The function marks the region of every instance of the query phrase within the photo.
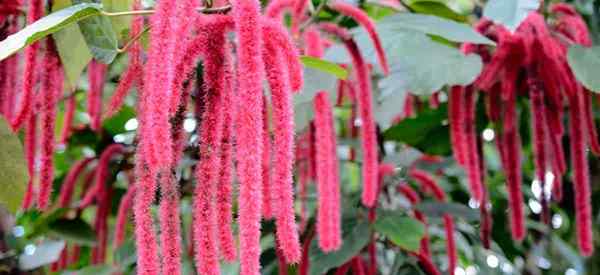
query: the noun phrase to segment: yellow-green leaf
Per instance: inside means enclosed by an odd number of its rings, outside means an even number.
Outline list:
[[[22,146],[16,134],[12,133],[6,121],[0,117],[0,186],[2,186],[2,190],[0,193],[0,204],[7,208],[11,213],[15,213],[19,209],[25,192],[27,183],[29,178],[25,159]]]

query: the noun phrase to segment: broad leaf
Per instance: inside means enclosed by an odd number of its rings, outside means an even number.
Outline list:
[[[483,12],[483,16],[490,19],[496,23],[504,25],[505,27],[514,32],[529,14],[529,13],[538,9],[540,1],[538,0],[489,0],[486,5]]]
[[[430,15],[407,13],[398,13],[398,14],[386,17],[378,24],[384,24],[391,31],[411,30],[439,36],[455,42],[469,42],[479,44],[495,45],[495,43],[491,40],[477,32],[469,25]]]
[[[114,260],[121,266],[128,266],[136,262],[137,258],[137,254],[135,245],[135,241],[132,239],[128,239],[124,241],[124,242],[120,247],[116,248],[116,250],[114,256]]]
[[[568,51],[568,62],[577,79],[589,90],[595,92],[600,92],[600,79],[597,74],[600,72],[600,46],[585,48],[579,45],[572,45]]]
[[[294,95],[293,101],[294,105],[294,110],[295,128],[297,132],[307,127],[309,123],[313,118],[314,114],[312,101],[315,95],[320,91],[328,91],[330,94],[335,92],[337,82],[337,78],[331,74],[322,72],[322,71],[310,68],[304,68],[304,86],[302,91]]]
[[[369,242],[370,236],[369,228],[367,224],[363,222],[358,223],[351,227],[348,224],[344,224],[344,229],[351,229],[346,232],[344,232],[343,243],[339,250],[329,253],[325,253],[318,248],[317,240],[315,237],[310,249],[310,275],[319,275],[324,274],[331,269],[340,266],[348,261],[363,249],[367,244]]]
[[[105,11],[110,12],[119,12],[131,10],[133,7],[133,0],[102,0],[103,7]],[[133,17],[131,16],[115,16],[109,18],[117,35],[124,35],[126,31],[129,27]]]
[[[412,218],[392,213],[385,213],[379,217],[374,225],[375,229],[395,244],[404,249],[415,252],[419,250],[420,246],[420,241],[425,233],[425,229],[422,223]]]
[[[61,59],[66,78],[67,90],[71,91],[75,89],[82,73],[89,62],[93,58],[78,25],[73,24],[68,26],[54,34],[53,35],[59,55]],[[53,12],[63,9],[72,5],[70,0],[55,0],[52,8]]]
[[[19,268],[22,270],[32,270],[37,268],[54,262],[58,260],[61,253],[65,245],[65,241],[56,241],[48,240],[34,246],[32,253],[27,253],[27,251],[19,256]]]
[[[347,70],[340,66],[334,63],[328,61],[313,57],[309,56],[301,56],[301,60],[304,66],[308,68],[312,68],[323,72],[331,74],[341,79],[346,79],[348,74]]]
[[[449,140],[449,128],[445,122],[447,118],[447,104],[443,104],[437,109],[427,109],[420,113],[414,118],[408,118],[395,125],[384,132],[384,139],[389,140],[400,141],[418,149],[424,153],[436,155],[449,155],[451,151]]]
[[[445,0],[406,0],[406,4],[417,13],[433,15],[449,19],[456,21],[465,22],[467,21],[467,17],[461,14],[453,7],[455,5],[449,5],[451,1]]]
[[[24,47],[37,41],[48,35],[52,34],[68,26],[73,23],[84,19],[93,16],[100,14],[101,8],[100,4],[86,3],[69,7],[50,14],[44,17],[14,34],[9,36],[4,40],[0,42],[0,60],[2,60],[18,51]]]
[[[80,21],[78,23],[84,38],[94,58],[99,61],[106,64],[110,64],[118,54],[118,39],[111,22],[109,18],[105,16],[97,16],[95,17],[87,18]],[[80,3],[91,2],[91,0],[74,0],[74,3]]]
[[[429,217],[441,218],[444,214],[449,214],[453,217],[459,217],[464,219],[470,222],[479,221],[480,215],[478,211],[474,209],[469,208],[462,204],[455,203],[439,202],[424,202],[416,205],[416,209],[422,212]]]
[[[29,177],[28,175],[26,162],[24,158],[23,148],[16,134],[13,134],[4,118],[0,118],[0,184],[2,187],[0,194],[0,203],[10,211],[13,215],[19,208],[23,199]]]
[[[58,219],[53,221],[48,224],[49,231],[55,235],[67,241],[83,245],[91,246],[96,244],[96,235],[94,231],[91,226],[84,221],[80,219]]]

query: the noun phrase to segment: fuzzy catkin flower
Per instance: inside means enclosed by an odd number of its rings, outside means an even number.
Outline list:
[[[39,190],[37,203],[39,208],[43,210],[47,209],[49,205],[52,188],[54,169],[53,158],[55,143],[55,135],[56,99],[57,95],[62,94],[64,77],[58,56],[52,39],[47,39],[46,48],[46,52],[44,56],[43,66],[45,70],[42,75],[41,84],[41,92],[42,96],[41,103],[42,107],[41,120],[41,126],[42,130],[41,137],[41,147],[40,162],[41,160]]]
[[[273,149],[273,166],[272,190],[276,197],[276,204],[278,208],[276,212],[276,236],[281,249],[288,263],[294,263],[300,261],[300,246],[297,226],[295,220],[293,187],[292,183],[293,177],[292,170],[293,166],[294,138],[294,121],[292,97],[288,75],[289,71],[285,71],[283,49],[278,48],[276,42],[266,37],[272,33],[264,32],[263,58],[265,65],[267,79],[270,87],[273,112],[273,128],[274,132]]]
[[[233,124],[235,120],[234,111],[234,102],[236,102],[236,95],[233,89],[233,77],[232,58],[228,45],[225,50],[225,65],[223,73],[225,85],[221,93],[222,101],[223,122],[222,137],[220,145],[221,156],[220,163],[220,168],[217,185],[217,194],[216,201],[218,209],[217,218],[218,220],[219,246],[222,257],[227,261],[231,262],[235,260],[237,254],[232,229],[232,224],[233,176],[233,154],[234,132]]]
[[[325,49],[324,49],[322,40],[318,29],[311,27],[306,30],[303,34],[305,51],[306,55],[319,58],[323,57]],[[302,0],[300,1],[306,1]]]
[[[25,139],[24,137],[25,156],[29,177],[26,192],[23,199],[22,208],[25,209],[29,209],[33,205],[35,194],[34,195],[35,190],[34,183],[35,171],[34,167],[35,167],[37,136],[37,114],[32,114],[28,119],[25,128]]]
[[[590,256],[593,252],[594,247],[593,242],[591,200],[591,195],[589,175],[589,170],[587,161],[585,137],[585,127],[583,115],[583,97],[585,94],[580,90],[575,90],[569,96],[569,117],[571,145],[571,163],[573,171],[573,179],[575,198],[574,196],[577,236],[580,253],[585,256]]]
[[[113,247],[115,249],[119,248],[123,243],[125,239],[126,227],[129,216],[129,212],[132,207],[134,203],[135,193],[135,185],[132,184],[127,190],[127,191],[123,196],[120,201],[117,213],[115,225],[115,229]]]
[[[317,166],[316,179],[318,196],[317,223],[317,229],[319,236],[319,244],[321,249],[325,252],[336,251],[342,243],[340,226],[335,225],[341,223],[340,211],[340,188],[338,180],[338,162],[336,152],[335,131],[333,123],[333,119],[332,107],[326,91],[321,91],[316,94],[314,101],[315,119],[315,135],[316,145],[319,149],[316,153],[316,160],[319,165]]]
[[[351,17],[364,27],[373,43],[374,44],[378,60],[383,70],[384,74],[389,74],[389,69],[386,56],[378,34],[376,28],[374,21],[369,17],[367,13],[360,9],[352,5],[342,1],[336,1],[331,4],[332,8],[337,11],[344,15]]]
[[[106,182],[110,172],[109,167],[111,159],[115,155],[123,152],[125,148],[122,144],[115,143],[106,147],[103,151],[99,158],[97,166],[95,172],[94,180],[94,184],[88,191],[80,203],[80,207],[84,208],[95,200],[94,199],[98,202],[101,200],[101,193],[105,188]]]
[[[90,126],[92,130],[97,131],[101,128],[102,111],[102,101],[105,78],[107,70],[107,65],[101,63],[93,59],[88,66],[89,91],[87,111],[90,117]]]
[[[262,174],[263,210],[263,215],[265,219],[270,219],[275,217],[274,211],[278,209],[275,192],[271,191],[272,182],[271,171],[272,158],[271,149],[273,143],[269,125],[269,109],[268,100],[265,95],[263,98],[263,141],[262,164]]]
[[[454,86],[450,89],[449,104],[449,113],[448,115],[451,134],[450,136],[452,147],[453,155],[457,162],[462,165],[466,164],[465,157],[466,151],[464,141],[464,132],[465,122],[463,118],[464,114],[462,103],[463,99],[464,87],[460,86]]]
[[[67,100],[65,104],[65,111],[63,123],[63,127],[60,138],[60,144],[61,144],[65,145],[68,141],[72,132],[73,123],[74,117],[77,107],[77,100],[75,95],[71,95]]]
[[[477,100],[473,86],[469,86],[464,89],[463,101],[462,104],[464,109],[463,124],[463,129],[464,131],[463,138],[465,154],[465,168],[467,171],[470,191],[473,198],[478,202],[482,201],[483,192],[482,171],[484,167],[480,167],[480,157],[477,147],[479,136],[475,128],[476,124],[475,114],[476,116],[476,104]]]
[[[287,73],[289,80],[291,91],[298,92],[303,88],[303,66],[299,58],[299,52],[292,39],[288,34],[284,26],[277,22],[272,20],[264,19],[262,22],[263,32],[265,35],[264,40],[277,45],[281,50],[282,60],[287,66]]]
[[[546,110],[544,94],[540,87],[541,83],[533,79],[529,79],[529,93],[531,105],[531,119],[533,134],[534,161],[536,169],[535,171],[536,179],[541,182],[543,187],[545,185],[546,159],[547,158],[546,151],[546,137],[547,133],[546,126],[547,125],[546,118]],[[546,196],[545,191],[544,191],[542,196]]]
[[[226,87],[224,70],[226,65],[225,57],[226,43],[225,33],[221,30],[205,30],[199,34],[205,36],[206,47],[213,50],[205,52],[203,86],[205,98],[205,110],[201,121],[199,142],[200,152],[200,160],[195,170],[196,184],[194,192],[194,203],[193,210],[194,214],[193,223],[195,249],[195,260],[199,274],[220,274],[218,246],[217,223],[217,206],[215,202],[220,165],[219,151],[222,138],[223,122],[223,91]]]
[[[157,239],[154,227],[154,222],[152,218],[151,207],[153,203],[157,187],[155,176],[149,173],[147,166],[140,153],[137,154],[135,171],[137,179],[135,185],[137,189],[136,191],[133,209],[135,221],[135,231],[136,249],[138,257],[137,260],[137,272],[141,275],[156,275],[160,274]]]
[[[591,96],[587,90],[582,90],[583,94],[584,92],[583,99],[584,116],[587,130],[587,139],[591,150],[594,155],[600,155],[600,142],[598,139],[598,132],[595,124],[593,108],[591,100]]]
[[[13,130],[20,128],[23,123],[28,119],[32,112],[34,101],[34,96],[35,80],[38,74],[37,61],[37,53],[41,43],[34,43],[25,49],[25,60],[23,76],[23,88],[20,101],[14,117],[10,123]],[[29,2],[27,16],[27,23],[32,24],[43,16],[44,0],[31,0]],[[43,71],[47,71],[51,68],[43,68]]]
[[[64,208],[68,207],[71,202],[75,186],[77,180],[81,174],[85,169],[89,163],[94,159],[92,158],[86,158],[76,162],[69,171],[63,182],[61,186],[61,190],[60,190],[58,202],[60,206]]]
[[[236,0],[232,1],[235,30],[238,35],[237,68],[238,93],[239,97],[234,104],[237,109],[235,124],[237,130],[236,134],[237,148],[237,172],[240,183],[239,192],[239,218],[241,275],[260,275],[260,223],[262,208],[262,194],[260,182],[262,182],[261,167],[262,141],[260,134],[263,128],[262,121],[262,81],[264,74],[264,69],[262,59],[262,32],[260,16],[260,3],[256,0]]]
[[[179,208],[179,196],[178,183],[174,174],[167,172],[160,175],[160,182],[161,198],[159,208],[159,217],[161,232],[160,236],[161,248],[160,253],[162,257],[162,274],[168,274],[177,275],[181,274],[181,236]]]

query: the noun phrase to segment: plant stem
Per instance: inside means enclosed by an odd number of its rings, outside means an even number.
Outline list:
[[[119,53],[123,53],[127,51],[131,46],[135,42],[141,38],[143,34],[150,30],[150,26],[146,27],[139,33],[125,44],[122,48],[118,48],[117,51]]]

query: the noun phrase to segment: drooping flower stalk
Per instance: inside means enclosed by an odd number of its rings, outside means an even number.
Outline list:
[[[264,36],[264,40],[277,45],[282,56],[282,61],[286,66],[290,89],[295,92],[299,92],[303,86],[303,67],[299,57],[299,51],[294,42],[288,34],[284,26],[277,22],[265,18],[262,22]]]
[[[157,188],[156,179],[148,170],[146,162],[143,160],[141,152],[138,151],[136,158],[136,166],[135,171],[136,177],[136,181],[135,185],[137,189],[135,195],[134,205],[135,231],[136,248],[138,260],[137,261],[137,270],[138,274],[149,275],[158,275],[160,272],[157,239],[151,212],[151,207],[154,201]],[[141,146],[145,146],[142,142]]]
[[[583,97],[584,103],[583,101],[584,115],[587,131],[587,139],[591,150],[594,155],[600,155],[600,143],[598,133],[595,122],[593,108],[591,100],[591,96],[587,90],[581,91],[586,94]]]
[[[105,188],[106,182],[109,176],[110,168],[110,162],[113,157],[117,154],[123,153],[125,149],[122,144],[115,143],[106,147],[100,156],[98,162],[95,172],[94,181],[94,185],[90,187],[81,202],[79,207],[84,208],[89,205],[95,200],[98,202],[100,202],[102,198],[102,192]]]
[[[160,253],[162,257],[162,274],[168,274],[177,275],[181,274],[181,236],[179,208],[179,195],[178,184],[175,174],[169,172],[159,175],[160,181],[161,198],[159,208],[159,217],[161,232],[160,236],[161,248]]]
[[[362,122],[361,131],[361,147],[363,154],[362,172],[363,180],[363,186],[362,201],[365,206],[372,207],[374,205],[378,191],[378,151],[375,124],[373,114],[371,85],[371,81],[368,67],[363,58],[356,43],[349,36],[347,31],[333,24],[321,24],[322,29],[337,36],[341,39],[350,55],[358,84],[358,89],[356,97],[358,105],[358,112]]]
[[[205,110],[202,117],[199,142],[200,150],[200,160],[196,168],[196,187],[194,191],[193,222],[195,253],[196,266],[200,274],[220,274],[217,227],[217,207],[215,203],[218,179],[221,162],[219,155],[220,143],[222,139],[223,121],[223,90],[226,86],[224,69],[226,65],[225,60],[226,40],[225,33],[221,30],[216,29],[210,30],[203,30],[199,35],[205,36],[206,47],[213,50],[205,52],[203,86],[205,98]]]
[[[479,136],[475,127],[476,123],[475,117],[476,113],[476,103],[477,101],[475,92],[473,86],[467,86],[463,92],[463,99],[462,103],[464,110],[463,109],[464,114],[463,118],[464,124],[463,144],[465,152],[465,162],[464,166],[468,175],[469,188],[472,196],[479,203],[482,199],[483,188],[482,175],[482,167],[480,167],[480,159],[481,157],[477,149],[477,144]]]
[[[315,135],[316,145],[319,149],[316,153],[316,160],[319,165],[317,166],[316,179],[318,196],[317,221],[317,230],[319,237],[319,246],[325,252],[335,251],[340,247],[342,242],[341,235],[341,227],[335,224],[341,223],[340,208],[340,187],[338,180],[338,161],[336,153],[335,128],[334,130],[332,107],[326,91],[321,91],[316,94],[314,101],[315,119]]]
[[[32,208],[35,197],[35,188],[34,184],[35,170],[36,150],[37,146],[37,114],[32,114],[28,119],[25,128],[25,140],[24,138],[25,156],[29,177],[26,192],[23,199],[22,208],[27,209]]]
[[[294,120],[291,84],[292,79],[288,76],[293,73],[290,69],[286,70],[284,66],[286,58],[285,48],[279,48],[278,39],[270,39],[276,36],[278,22],[263,20],[264,32],[263,58],[265,65],[267,79],[270,87],[271,95],[274,138],[273,143],[273,165],[272,192],[276,197],[275,204],[278,208],[275,213],[276,217],[276,231],[277,241],[288,263],[297,263],[300,259],[300,246],[297,225],[295,221],[293,187],[292,183],[293,177],[292,171],[294,158]]]
[[[420,245],[419,254],[422,254],[423,256],[430,257],[429,240],[428,232],[427,227],[427,220],[425,216],[422,212],[418,210],[413,208],[413,213],[414,217],[422,223],[426,229],[423,237],[420,241]],[[404,195],[413,207],[421,202],[419,194],[410,186],[406,183],[402,183],[397,186],[397,191]]]
[[[40,174],[39,191],[37,203],[39,208],[44,210],[48,208],[51,194],[54,175],[54,168],[53,159],[55,144],[55,121],[57,104],[56,100],[57,96],[62,94],[64,77],[57,52],[54,43],[53,39],[47,39],[46,50],[44,57],[43,66],[45,69],[42,75],[41,84],[41,93],[42,97],[41,102],[42,109],[41,118],[41,146],[40,163],[41,161]]]
[[[126,226],[129,218],[129,213],[134,204],[135,193],[136,189],[132,182],[131,185],[121,199],[118,209],[116,218],[115,227],[113,246],[114,249],[118,249],[123,243],[125,239],[126,230]]]
[[[20,100],[15,114],[10,124],[14,131],[19,128],[28,119],[32,112],[35,101],[34,98],[34,90],[38,70],[37,65],[38,64],[37,55],[40,45],[40,43],[34,43],[25,49],[25,59],[23,77],[23,86]],[[44,10],[44,0],[30,0],[29,2],[27,16],[27,24],[32,24],[43,16]],[[45,68],[42,70],[46,71],[50,68]]]
[[[271,188],[273,184],[271,173],[272,158],[271,149],[273,141],[271,135],[269,119],[269,109],[268,100],[265,95],[263,98],[263,137],[262,168],[263,208],[263,215],[265,219],[275,218],[275,211],[278,209],[276,192],[272,192]]]
[[[464,130],[465,124],[464,115],[463,100],[464,88],[460,86],[454,86],[450,89],[449,104],[449,122],[451,134],[450,136],[452,147],[454,157],[459,164],[464,165],[466,162],[466,150],[464,140]]]
[[[84,159],[77,161],[72,167],[67,174],[61,186],[61,189],[59,195],[58,202],[60,206],[64,208],[68,207],[71,202],[76,183],[79,177],[85,169],[90,162],[94,160],[94,158],[84,158]]]
[[[72,132],[73,123],[74,117],[77,107],[77,99],[75,95],[71,95],[67,100],[65,104],[65,111],[63,123],[63,127],[60,138],[60,144],[65,145],[70,137]]]
[[[262,59],[262,32],[260,16],[260,6],[259,1],[253,0],[232,0],[235,29],[238,36],[237,69],[238,93],[239,97],[233,105],[237,108],[243,101],[244,107],[238,109],[235,122],[237,147],[236,153],[238,178],[240,182],[239,191],[239,218],[241,275],[260,275],[260,222],[262,210],[262,187],[258,183],[262,182],[261,166],[262,143],[261,134],[263,129],[262,120],[262,81],[264,74],[264,69]]]
[[[309,56],[320,58],[323,57],[325,49],[324,50],[322,39],[318,29],[311,27],[306,30],[303,34],[305,51],[304,53]],[[304,0],[300,0],[303,2]]]
[[[591,195],[589,175],[589,170],[587,160],[585,136],[585,123],[583,115],[583,98],[585,95],[581,89],[571,92],[568,98],[569,102],[569,118],[571,145],[571,163],[573,171],[573,179],[575,198],[574,196],[577,235],[578,243],[580,252],[585,256],[590,256],[593,252],[594,248],[593,241],[592,224]]]
[[[128,66],[120,80],[118,85],[110,99],[106,115],[104,116],[109,117],[115,114],[121,107],[131,88],[136,84],[138,89],[142,88],[141,82],[143,74],[142,61],[142,47],[141,42],[138,40],[133,42],[129,48],[129,62]],[[144,23],[144,18],[141,16],[135,16],[132,21],[129,39],[135,39],[143,31]],[[133,4],[133,9],[137,10],[141,8],[140,0],[136,0]]]
[[[92,130],[97,131],[100,129],[102,120],[102,104],[103,92],[105,80],[107,69],[107,65],[103,64],[96,60],[92,60],[88,66],[88,72],[89,90],[87,110],[88,114],[90,117],[90,126]]]
[[[364,27],[373,43],[374,44],[378,60],[383,71],[385,75],[389,74],[389,69],[386,56],[380,39],[376,29],[376,26],[373,20],[369,17],[367,13],[360,9],[352,5],[342,1],[334,1],[331,5],[332,8],[337,11],[356,20],[360,25]]]

